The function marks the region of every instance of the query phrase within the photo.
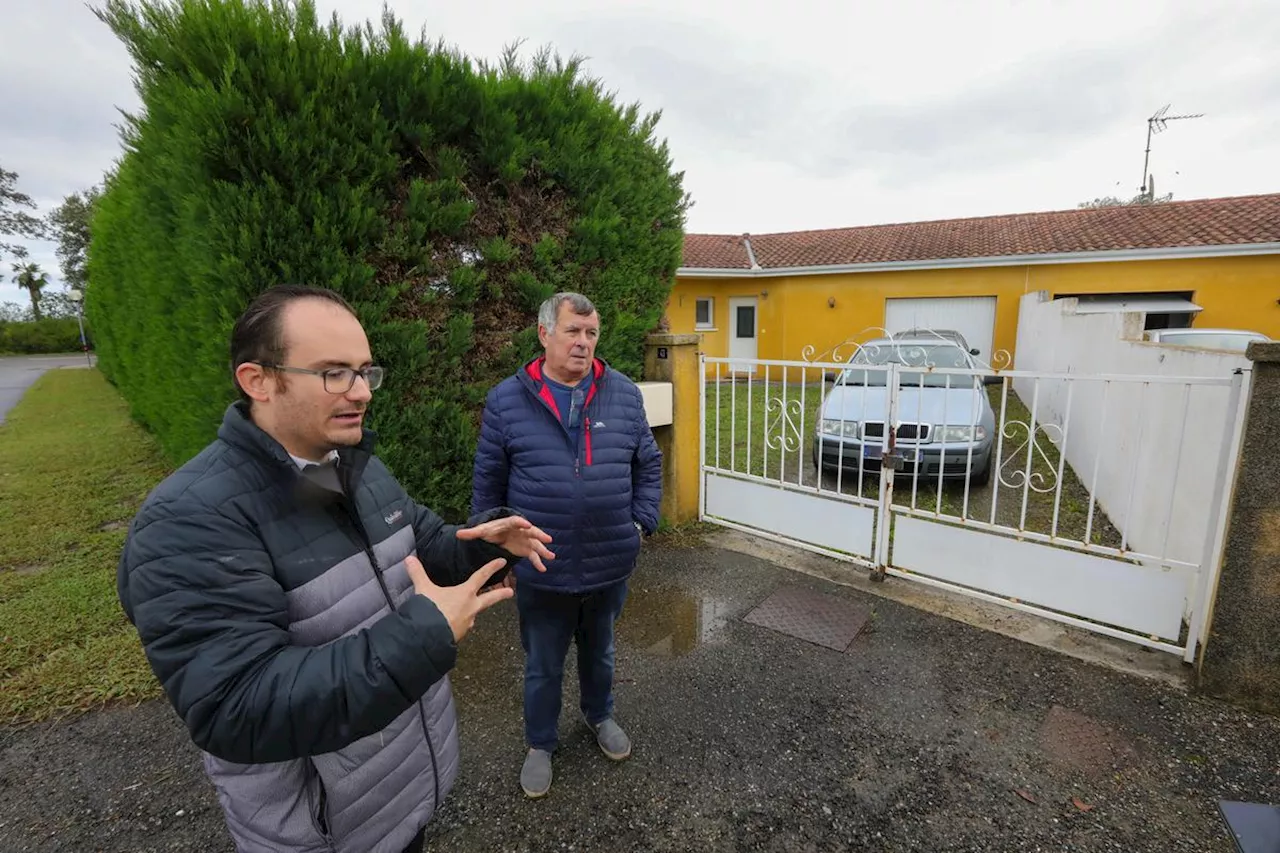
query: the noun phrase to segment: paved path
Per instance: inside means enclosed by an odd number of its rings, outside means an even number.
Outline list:
[[[0,423],[4,422],[6,415],[21,398],[26,389],[38,379],[47,370],[65,367],[87,367],[85,355],[55,355],[53,356],[0,356]]]

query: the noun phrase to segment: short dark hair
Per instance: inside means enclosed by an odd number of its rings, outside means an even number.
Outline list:
[[[340,294],[328,289],[303,285],[285,284],[271,287],[257,296],[239,317],[233,327],[230,344],[232,378],[242,400],[248,403],[252,402],[235,377],[235,371],[243,363],[274,364],[282,363],[286,356],[281,320],[285,309],[293,302],[305,299],[325,300],[342,307],[356,317],[356,311]]]

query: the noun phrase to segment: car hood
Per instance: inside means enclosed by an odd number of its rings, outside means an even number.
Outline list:
[[[959,388],[913,387],[907,386],[899,389],[897,420],[901,423],[916,423],[961,425],[986,424],[989,420],[983,416],[989,408],[984,391],[977,388]],[[822,407],[822,419],[880,422],[884,421],[888,403],[888,389],[883,386],[858,386],[836,386],[831,389]]]

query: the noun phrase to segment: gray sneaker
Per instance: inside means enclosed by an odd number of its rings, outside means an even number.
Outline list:
[[[609,718],[597,725],[592,726],[588,723],[595,733],[598,745],[607,757],[615,761],[621,761],[627,759],[631,753],[631,742],[626,734],[613,719]]]
[[[528,752],[521,771],[520,780],[521,787],[526,795],[531,798],[541,797],[548,793],[552,780],[552,773],[551,752],[531,748]]]

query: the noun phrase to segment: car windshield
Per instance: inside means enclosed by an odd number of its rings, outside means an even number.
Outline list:
[[[863,345],[851,360],[850,364],[881,365],[895,364],[911,368],[974,368],[967,354],[956,345],[930,342],[894,342],[882,341]],[[917,371],[900,371],[900,387],[967,387],[973,382],[968,377]],[[888,372],[850,369],[842,371],[841,384],[877,386],[885,385]]]
[[[893,336],[899,339],[922,339],[931,343],[953,343],[959,346],[963,345],[963,340],[957,332],[945,331],[915,330]]]
[[[1262,336],[1246,332],[1231,332],[1225,331],[1211,333],[1195,332],[1189,333],[1163,332],[1160,337],[1159,342],[1177,346],[1244,352],[1250,342],[1267,340]]]

